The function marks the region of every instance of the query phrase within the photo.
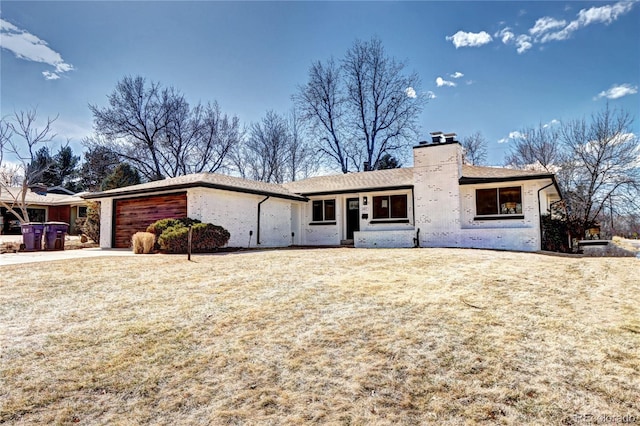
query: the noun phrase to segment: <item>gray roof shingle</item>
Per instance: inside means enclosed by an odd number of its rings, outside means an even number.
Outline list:
[[[314,177],[298,181],[283,184],[284,187],[293,192],[305,195],[316,195],[337,193],[354,192],[369,190],[399,188],[409,187],[413,186],[413,168],[397,168],[395,169],[382,170]]]
[[[184,189],[194,187],[208,187],[218,189],[261,195],[266,195],[289,199],[305,201],[305,198],[288,190],[281,185],[251,180],[215,173],[200,173],[186,175],[120,188],[83,195],[84,198],[90,199],[148,193],[158,191]]]

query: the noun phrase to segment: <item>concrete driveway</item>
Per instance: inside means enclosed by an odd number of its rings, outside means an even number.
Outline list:
[[[81,258],[106,256],[115,257],[130,256],[134,255],[131,249],[112,249],[86,248],[84,249],[76,249],[60,251],[46,251],[28,252],[8,253],[0,254],[0,266],[39,262],[76,259]],[[0,244],[7,242],[22,242],[22,235],[0,235]],[[76,237],[66,237],[69,238],[78,238]]]

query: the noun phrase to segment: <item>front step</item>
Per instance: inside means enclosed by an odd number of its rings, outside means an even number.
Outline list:
[[[346,240],[341,240],[340,243],[341,246],[350,247],[354,247],[354,240],[352,239],[344,239]]]

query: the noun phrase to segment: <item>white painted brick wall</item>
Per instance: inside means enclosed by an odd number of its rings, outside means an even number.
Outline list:
[[[232,247],[282,247],[291,245],[291,205],[292,201],[271,197],[261,205],[260,233],[260,245],[257,244],[257,213],[258,203],[266,198],[265,196],[225,191],[207,188],[193,188],[188,190],[187,198],[188,202],[188,216],[192,218],[222,226],[229,231],[231,236],[227,246]],[[254,232],[252,236],[248,235],[250,231]]]
[[[100,248],[112,248],[112,223],[113,207],[113,203],[112,199],[98,199],[92,201],[96,201],[100,202]]]
[[[458,181],[461,171],[462,150],[459,144],[444,144],[442,145],[429,145],[414,148],[414,171],[415,227],[420,229],[420,245],[424,247],[455,247],[460,246],[460,198]]]
[[[415,230],[381,230],[379,231],[363,231],[354,233],[354,244],[356,248],[409,248],[414,247]]]

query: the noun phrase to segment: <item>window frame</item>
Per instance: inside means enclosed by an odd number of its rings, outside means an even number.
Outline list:
[[[378,223],[409,223],[409,199],[408,194],[404,193],[392,194],[376,195],[371,197],[372,215],[372,220],[369,222],[373,224]],[[403,197],[403,204],[400,208],[405,211],[403,216],[397,215],[393,215],[394,208],[393,203],[394,198],[399,199],[397,198]],[[377,205],[377,200],[385,201],[386,198],[386,207],[383,207],[387,212],[386,216],[377,215],[379,212]]]
[[[312,200],[312,204],[311,225],[332,225],[336,224],[336,201],[335,197],[330,199],[322,199]],[[320,210],[321,216],[322,217],[318,218],[316,207],[318,203],[321,205]]]
[[[488,220],[511,219],[524,219],[523,206],[523,188],[520,184],[519,186],[505,186],[497,187],[475,188],[475,220]],[[491,213],[480,213],[479,196],[480,191],[486,192],[491,191],[495,191],[495,211]],[[506,195],[503,196],[501,192],[518,189],[518,195],[515,199],[515,201],[507,201],[501,202]],[[513,212],[503,212],[503,206],[508,203],[514,203]]]

